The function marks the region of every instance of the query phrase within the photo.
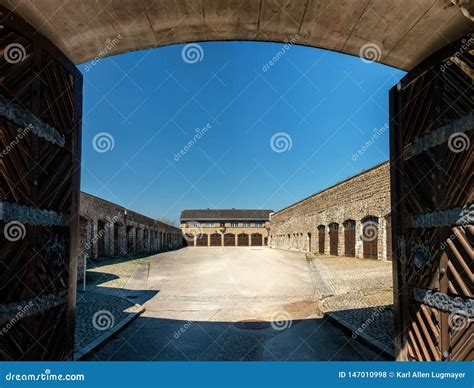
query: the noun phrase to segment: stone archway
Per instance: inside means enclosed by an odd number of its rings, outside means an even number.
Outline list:
[[[231,1],[177,2],[166,0],[126,0],[118,2],[90,2],[85,6],[77,6],[74,1],[66,1],[61,6],[49,1],[32,2],[9,0],[0,0],[0,4],[11,9],[19,16],[29,21],[38,32],[48,38],[75,63],[82,63],[125,52],[182,43],[224,40],[245,40],[288,43],[321,48],[357,56],[366,55],[367,59],[405,70],[410,70],[435,51],[445,46],[448,39],[453,41],[471,32],[471,22],[463,15],[462,10],[448,2],[415,2],[405,1],[402,6],[395,7],[383,1],[373,2],[363,7],[359,2],[329,2],[322,0],[312,0],[283,3],[276,1]],[[383,25],[379,23],[383,14]],[[441,29],[440,34],[432,33]]]

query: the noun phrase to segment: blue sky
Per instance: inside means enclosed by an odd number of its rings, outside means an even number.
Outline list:
[[[184,54],[194,46],[177,45],[130,53],[103,59],[94,64],[79,66],[84,75],[84,97],[82,190],[155,218],[178,220],[180,211],[185,208],[268,208],[277,210],[389,158],[388,103],[388,91],[405,73],[377,63],[365,63],[359,58],[313,48],[272,43],[246,42],[210,42],[197,45],[197,60]]]

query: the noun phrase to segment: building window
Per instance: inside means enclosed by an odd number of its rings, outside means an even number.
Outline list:
[[[188,225],[191,227],[194,227],[199,228],[201,226],[199,222],[192,222]]]
[[[237,228],[239,226],[238,222],[231,222],[231,227]]]
[[[248,227],[246,228],[250,227],[250,223],[243,223],[243,227]]]
[[[263,223],[257,222],[255,223],[255,227],[259,228],[263,227]]]

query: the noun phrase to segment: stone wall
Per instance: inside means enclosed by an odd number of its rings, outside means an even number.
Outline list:
[[[132,211],[113,203],[85,193],[81,193],[80,202],[80,216],[78,266],[78,280],[82,280],[84,273],[84,262],[85,258],[94,260],[104,258],[151,254],[181,248],[183,244],[182,234],[180,229]]]
[[[387,227],[390,228],[390,174],[389,162],[385,162],[307,198],[271,215],[269,247],[297,251],[360,257],[372,257],[384,260],[390,257],[391,247],[387,245]]]

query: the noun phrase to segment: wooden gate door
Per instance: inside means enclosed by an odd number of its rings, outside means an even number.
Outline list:
[[[363,258],[378,259],[378,217],[368,217],[363,220],[362,230],[363,250]]]
[[[474,225],[473,183],[474,105],[473,70],[474,58],[472,54],[474,37],[468,36],[437,53],[409,73],[390,93],[390,115],[392,178],[392,220],[395,309],[396,307],[397,358],[403,360],[473,360],[472,338],[474,334],[473,295],[473,239]]]
[[[1,25],[0,34],[0,214],[0,295],[1,327],[8,324],[9,330],[0,337],[0,360],[70,360],[73,354],[76,275],[76,237],[78,233],[78,219],[81,138],[82,76],[73,64],[54,46],[20,18],[0,6]],[[23,316],[18,319],[19,311]]]
[[[318,249],[320,254],[324,254],[325,248],[325,227],[324,225],[320,225],[319,227],[318,225]]]
[[[338,239],[338,235],[339,225],[335,223],[331,223],[330,225],[329,223],[329,230],[330,250],[330,254],[334,256],[338,256],[338,243],[339,243]]]
[[[348,220],[343,224],[344,226],[344,248],[345,256],[351,257],[355,257],[355,221],[353,220]]]

